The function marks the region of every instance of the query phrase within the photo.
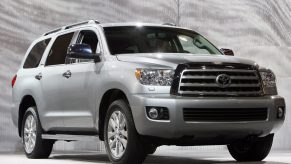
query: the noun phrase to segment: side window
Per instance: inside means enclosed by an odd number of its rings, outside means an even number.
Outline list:
[[[51,39],[49,38],[50,39],[43,40],[34,45],[34,46],[29,53],[24,63],[23,68],[34,68],[38,67],[39,64],[42,58],[44,52]]]
[[[57,37],[51,49],[47,58],[46,64],[45,64],[46,66],[53,65],[61,64],[65,64],[65,60],[67,52],[67,49],[71,42],[71,40],[74,34],[74,32],[66,34]]]
[[[90,45],[93,53],[96,53],[96,51],[98,48],[100,52],[100,48],[98,47],[97,49],[98,42],[98,38],[95,32],[93,31],[87,30],[83,30],[85,31],[81,31],[78,37],[77,42],[77,43],[81,43]]]

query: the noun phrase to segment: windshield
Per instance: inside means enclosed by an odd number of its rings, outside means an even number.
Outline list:
[[[206,54],[221,55],[221,52],[212,44],[202,36],[199,34],[189,30],[175,28],[157,27],[150,27],[144,26],[140,27],[134,26],[128,26],[124,27],[104,27],[105,34],[110,51],[113,55],[117,54],[140,53],[181,53],[202,54]]]

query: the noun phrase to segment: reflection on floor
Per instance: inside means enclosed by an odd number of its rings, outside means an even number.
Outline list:
[[[244,163],[235,162],[228,153],[227,151],[218,151],[220,152],[214,151],[171,151],[159,150],[153,155],[149,155],[144,164],[246,164]],[[101,164],[110,163],[105,153],[92,153],[67,154],[55,153],[51,155],[50,159],[44,159],[32,160],[28,159],[22,154],[0,154],[0,159],[1,163],[14,164],[53,164],[57,163],[68,164]],[[264,162],[251,162],[247,163],[248,164],[291,164],[291,151],[273,151]]]

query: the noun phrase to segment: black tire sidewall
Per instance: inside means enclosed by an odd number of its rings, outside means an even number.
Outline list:
[[[232,144],[228,145],[228,149],[233,158],[237,160],[238,161],[261,161],[266,158],[270,151],[272,146],[273,140],[273,134],[271,134],[265,137],[259,138],[258,137],[257,141],[253,141],[252,143],[248,143],[250,147],[249,150],[240,152],[237,144]]]
[[[151,155],[155,153],[158,147],[159,146],[152,145],[150,145],[146,148],[147,154]]]

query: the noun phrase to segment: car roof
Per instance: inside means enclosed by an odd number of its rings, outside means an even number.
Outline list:
[[[192,30],[187,28],[181,27],[177,27],[175,24],[171,23],[160,23],[162,24],[156,23],[152,23],[136,22],[118,23],[100,23],[99,21],[95,20],[88,20],[90,21],[86,21],[73,24],[61,27],[47,32],[42,35],[43,36],[45,36],[57,34],[60,32],[73,28],[91,25],[92,26],[100,26],[104,28],[107,27],[123,27],[132,26],[141,27],[145,26],[150,27],[161,27],[174,28],[181,29]]]
[[[148,27],[164,27],[173,28],[184,29],[191,30],[191,29],[183,27],[176,26],[175,24],[171,23],[160,23],[162,24],[156,23],[152,23],[136,22],[127,22],[125,23],[100,23],[99,25],[102,27],[120,27],[135,26],[140,27],[138,26],[143,27],[141,26]]]
[[[128,22],[124,23],[100,23],[100,26],[105,27],[114,27],[119,26],[117,27],[124,26],[169,26],[169,25],[154,23],[137,22],[136,22]],[[171,26],[175,26],[174,24]]]

